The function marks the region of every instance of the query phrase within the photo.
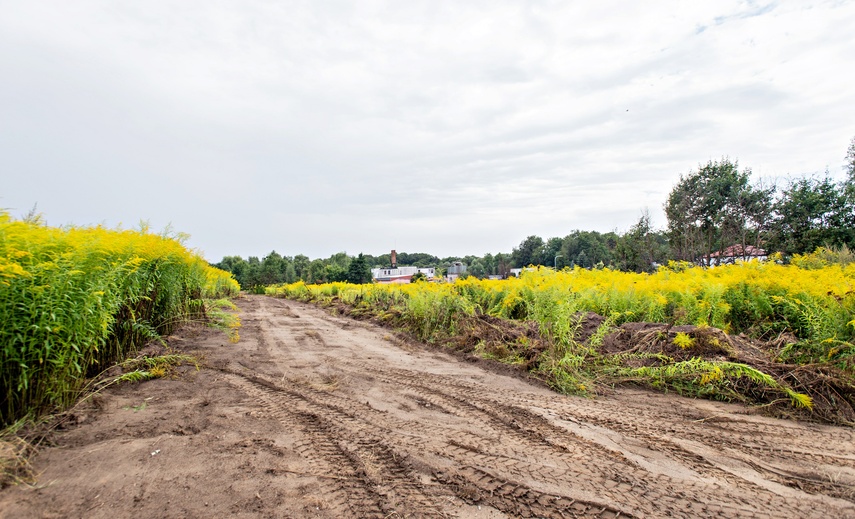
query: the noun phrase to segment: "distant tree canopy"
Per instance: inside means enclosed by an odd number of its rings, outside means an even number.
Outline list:
[[[750,169],[740,169],[737,162],[726,158],[699,165],[698,169],[680,177],[664,204],[667,221],[666,230],[654,229],[648,210],[643,212],[636,223],[623,233],[574,230],[564,237],[545,239],[531,234],[509,253],[440,258],[428,253],[397,252],[397,265],[402,266],[435,267],[439,276],[458,260],[468,266],[467,274],[476,277],[507,276],[511,269],[534,265],[553,267],[611,268],[639,272],[651,271],[671,259],[709,263],[714,253],[734,245],[753,246],[788,255],[811,252],[820,246],[855,248],[855,141],[853,137],[846,152],[843,181],[836,182],[827,171],[824,177],[810,176],[792,179],[781,190],[752,181]],[[243,288],[302,280],[307,283],[342,281],[365,283],[371,281],[370,269],[391,266],[390,254],[349,256],[342,251],[325,259],[310,260],[306,255],[284,256],[272,251],[260,261],[258,257],[225,256],[216,266],[233,273]]]
[[[657,231],[652,227],[650,213],[645,210],[637,222],[624,234],[616,239],[615,252],[615,264],[621,271],[648,272],[654,269],[656,265],[665,263],[669,256],[668,239],[664,232]]]
[[[849,185],[855,185],[855,137],[853,137],[848,148],[846,157],[845,168],[847,173]]]
[[[668,256],[667,238],[663,232],[652,228],[649,213],[645,211],[638,222],[626,233],[587,231],[575,230],[563,238],[553,237],[545,241],[537,236],[529,236],[517,247],[512,250],[511,263],[516,269],[531,265],[561,268],[578,266],[584,268],[607,267],[625,270],[634,270],[640,272],[653,270],[657,264],[665,262]],[[480,265],[476,264],[476,268],[470,268],[470,274],[480,277]]]
[[[531,265],[538,265],[543,264],[544,250],[544,243],[543,239],[537,236],[529,236],[521,243],[519,247],[513,249],[511,254],[512,262],[515,268],[519,268]]]
[[[711,161],[686,176],[682,176],[671,192],[665,205],[672,256],[676,259],[693,261],[702,256],[709,262],[712,253],[734,244],[759,246],[765,223],[769,220],[772,204],[773,189],[750,185],[750,169],[739,171],[737,163],[726,158],[719,161]]]
[[[826,175],[824,178],[802,178],[791,181],[775,204],[767,242],[769,248],[789,254],[809,252],[821,246],[839,247],[843,245],[851,246],[855,245],[855,212],[853,208],[852,190],[845,185],[836,183]]]

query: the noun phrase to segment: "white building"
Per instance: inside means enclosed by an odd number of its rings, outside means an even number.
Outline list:
[[[446,280],[453,283],[457,279],[463,274],[467,272],[467,266],[462,263],[458,261],[449,266],[446,273]]]
[[[425,268],[421,268],[413,266],[404,266],[393,268],[376,268],[371,270],[372,276],[377,283],[409,283],[413,275],[417,273],[422,273],[430,280],[434,279],[436,273],[434,267]]]

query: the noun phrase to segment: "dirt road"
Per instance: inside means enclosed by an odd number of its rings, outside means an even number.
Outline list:
[[[395,338],[390,331],[361,322],[330,316],[321,309],[294,302],[254,296],[239,300],[243,322],[240,343],[230,345],[219,331],[189,327],[169,339],[170,347],[204,356],[206,368],[183,367],[178,377],[112,388],[75,410],[73,424],[56,435],[56,447],[44,448],[34,462],[41,473],[37,488],[13,487],[0,492],[0,516],[7,517],[557,517],[855,517],[855,436],[852,429],[776,420],[749,414],[744,407],[688,399],[639,390],[621,390],[594,400],[560,396],[538,385]]]

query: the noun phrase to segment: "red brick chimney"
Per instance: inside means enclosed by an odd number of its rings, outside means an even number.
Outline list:
[[[391,268],[393,269],[397,268],[397,260],[396,251],[392,249],[391,254]]]

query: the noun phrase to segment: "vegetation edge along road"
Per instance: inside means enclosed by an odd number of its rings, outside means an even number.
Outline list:
[[[17,221],[0,210],[0,397],[0,425],[5,427],[62,409],[74,402],[88,379],[131,354],[147,342],[169,333],[181,322],[218,312],[218,299],[239,293],[239,285],[230,273],[211,267],[202,257],[186,248],[178,236],[152,234],[145,226],[135,230],[113,230],[100,227],[48,227],[36,216]]]
[[[460,280],[452,284],[416,283],[408,285],[294,284],[268,287],[267,294],[327,305],[354,317],[371,318],[412,334],[414,338],[520,367],[563,393],[594,395],[615,384],[636,384],[696,397],[741,402],[767,414],[849,425],[855,424],[855,347],[853,343],[855,299],[855,265],[843,266],[826,262],[821,253],[795,257],[792,265],[755,262],[704,269],[676,262],[652,275],[600,270],[539,268],[525,272],[518,280]]]

